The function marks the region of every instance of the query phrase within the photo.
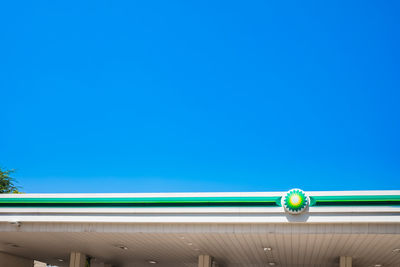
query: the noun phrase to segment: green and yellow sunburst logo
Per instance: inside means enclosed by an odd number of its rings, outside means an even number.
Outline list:
[[[302,190],[298,189],[293,189],[289,191],[288,191],[282,199],[282,204],[285,210],[290,213],[293,214],[298,214],[302,212],[307,208],[309,204],[309,200],[305,193]]]

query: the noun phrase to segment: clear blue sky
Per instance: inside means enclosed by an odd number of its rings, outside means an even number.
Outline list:
[[[297,187],[308,190],[400,189],[400,15],[400,1],[262,1],[4,1],[0,8],[0,97],[1,103],[0,166],[18,169],[16,176],[24,192],[144,192],[199,191],[277,191]]]

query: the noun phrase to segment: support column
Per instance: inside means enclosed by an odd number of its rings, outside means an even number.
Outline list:
[[[69,267],[85,267],[86,261],[86,255],[82,253],[78,252],[71,252],[70,257],[70,263]]]
[[[352,257],[348,256],[341,256],[340,259],[340,267],[352,267]]]
[[[200,255],[198,259],[198,267],[212,267],[212,257],[209,255]]]

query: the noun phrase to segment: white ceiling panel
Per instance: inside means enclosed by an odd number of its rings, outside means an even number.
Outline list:
[[[123,267],[131,266],[140,267],[152,266],[169,267],[186,267],[197,266],[197,257],[201,254],[211,254],[222,267],[239,266],[257,267],[266,266],[271,262],[283,267],[323,267],[338,266],[338,256],[352,256],[354,260],[353,267],[366,267],[381,263],[385,267],[400,267],[400,253],[391,252],[396,248],[400,248],[400,226],[396,224],[290,224],[251,224],[183,224],[179,225],[157,224],[152,225],[128,224],[63,224],[49,223],[47,224],[26,224],[17,229],[7,225],[0,225],[0,250],[13,254],[35,259],[62,266],[67,266],[68,256],[71,251],[80,251],[108,263]],[[150,265],[147,260],[156,260],[158,265]],[[125,245],[129,250],[122,250],[116,245]],[[271,247],[273,251],[265,252],[263,247]],[[64,260],[64,265],[56,260],[60,258]]]

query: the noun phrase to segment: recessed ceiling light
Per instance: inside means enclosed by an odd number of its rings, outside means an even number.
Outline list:
[[[17,221],[10,221],[9,223],[13,225],[15,225],[19,227],[20,225],[21,227],[21,222]]]
[[[382,267],[384,265],[380,264],[375,264],[374,267]]]
[[[61,262],[65,261],[62,259],[57,259],[57,261]]]
[[[123,250],[128,250],[128,247],[127,247],[123,245],[115,245],[115,247],[116,247]]]
[[[394,253],[400,253],[400,248],[396,248],[391,251]]]
[[[192,246],[194,244],[190,242],[191,243],[187,243],[187,245]]]
[[[149,260],[148,263],[153,264],[157,264],[158,262],[153,260]]]
[[[264,251],[272,251],[272,248],[270,247],[266,247],[265,246]]]
[[[268,265],[271,266],[276,266],[276,263],[274,262],[269,262]]]

